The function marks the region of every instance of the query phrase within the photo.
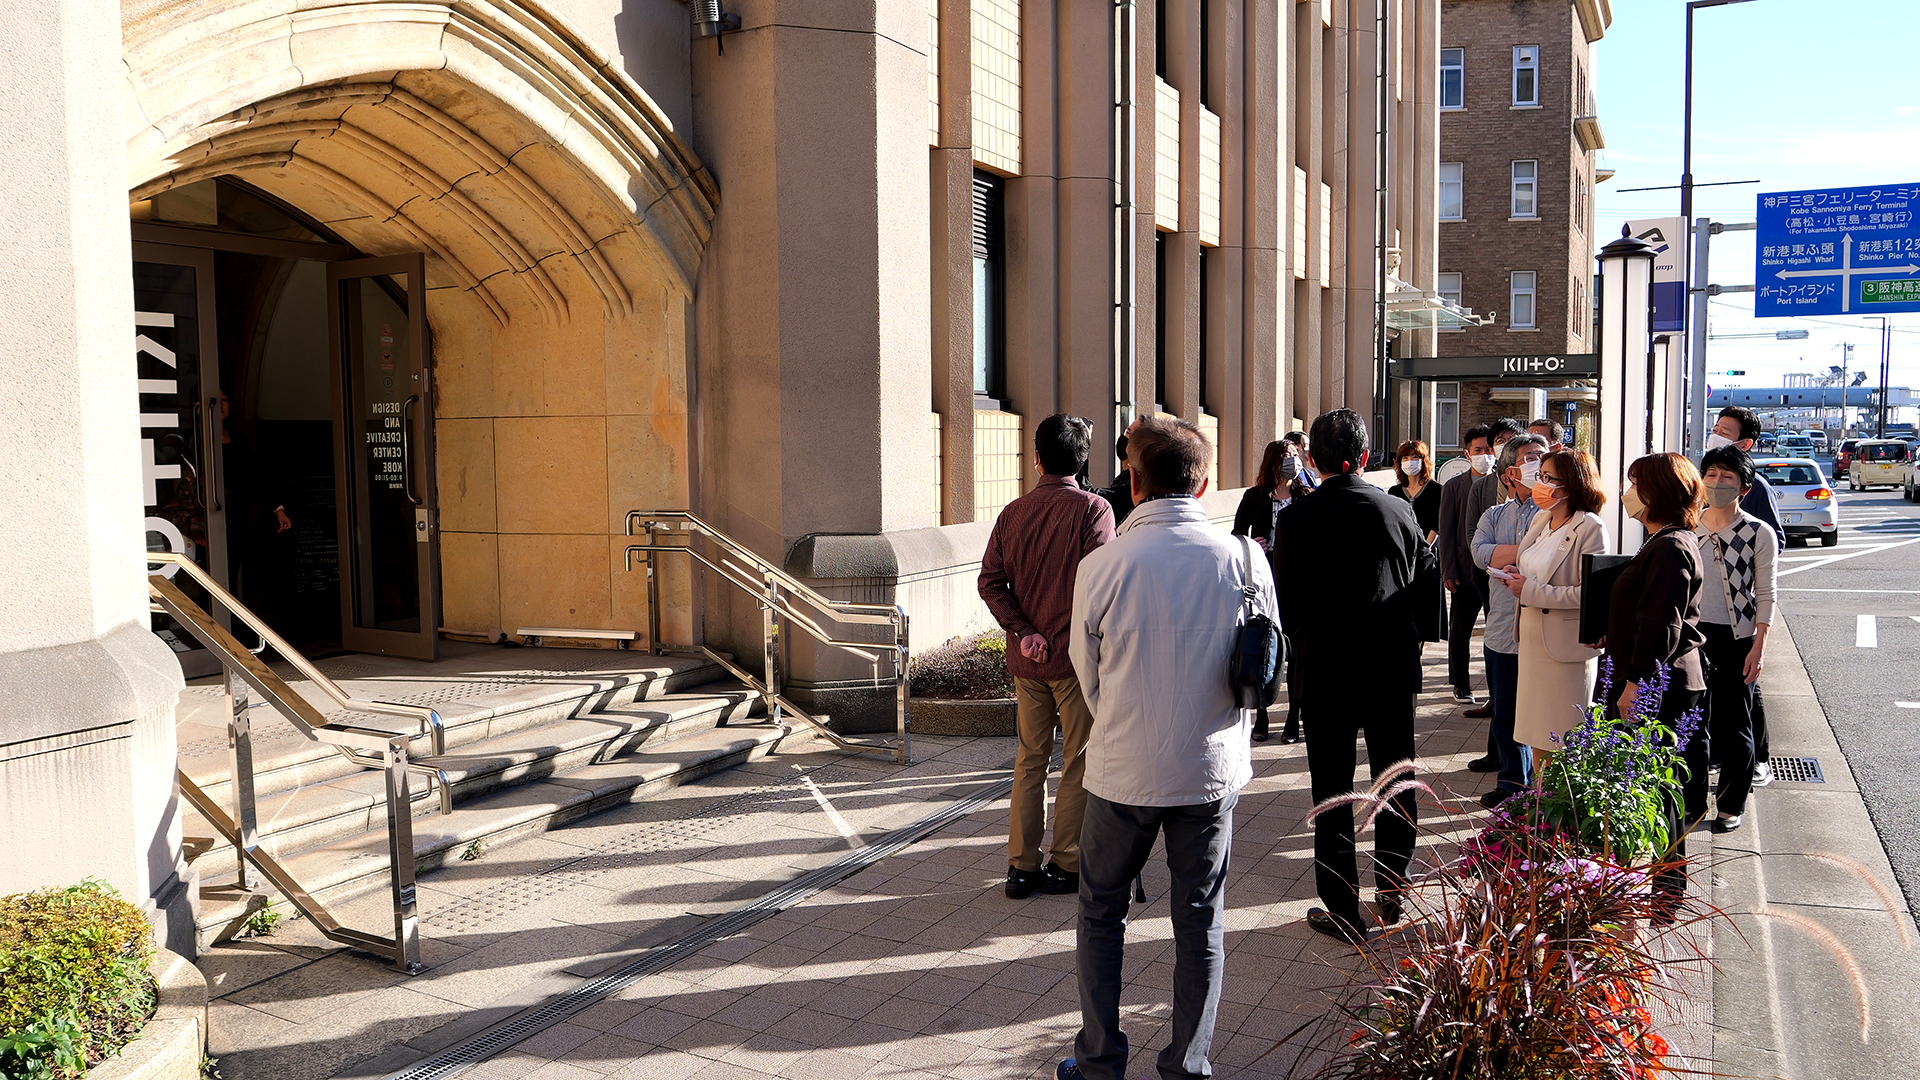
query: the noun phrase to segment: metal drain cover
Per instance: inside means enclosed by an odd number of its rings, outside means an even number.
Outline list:
[[[1771,760],[1775,778],[1781,781],[1808,783],[1824,783],[1825,779],[1817,758],[1809,757],[1776,757]]]

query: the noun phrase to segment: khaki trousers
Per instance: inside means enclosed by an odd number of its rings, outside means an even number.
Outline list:
[[[1047,774],[1053,750],[1056,723],[1062,733],[1063,765],[1056,798],[1051,859],[1062,871],[1078,872],[1080,831],[1086,805],[1082,779],[1092,719],[1076,677],[1057,680],[1014,679],[1019,746],[1015,766],[1010,815],[1009,864],[1033,872],[1041,867],[1040,844],[1045,830]]]

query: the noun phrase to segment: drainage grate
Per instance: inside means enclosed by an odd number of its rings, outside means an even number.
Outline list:
[[[1808,783],[1825,783],[1824,776],[1817,758],[1809,757],[1771,758],[1775,779],[1782,781]]]
[[[382,1080],[443,1080],[499,1053],[575,1013],[609,997],[645,977],[668,968],[714,942],[741,932],[820,892],[1008,794],[1013,784],[1011,778],[991,784],[964,799],[959,799],[874,844],[851,852],[832,863],[801,876],[782,888],[710,922],[688,936],[649,951],[618,969],[585,981],[576,988],[497,1027],[441,1051],[413,1065],[386,1076]]]

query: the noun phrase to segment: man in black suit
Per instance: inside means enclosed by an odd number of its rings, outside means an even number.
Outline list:
[[[1414,707],[1421,680],[1413,585],[1416,575],[1435,572],[1435,560],[1409,505],[1361,479],[1369,456],[1366,423],[1352,410],[1339,409],[1316,418],[1310,432],[1309,449],[1323,481],[1315,492],[1290,504],[1279,516],[1275,564],[1281,568],[1277,601],[1297,661],[1313,801],[1317,803],[1353,791],[1357,735],[1364,730],[1371,773],[1376,777],[1391,765],[1414,757]],[[1314,824],[1318,895],[1327,908],[1311,908],[1307,920],[1314,930],[1358,943],[1365,938],[1367,924],[1361,912],[1351,808],[1343,807],[1322,814]],[[1376,905],[1382,922],[1397,923],[1415,836],[1415,801],[1407,792],[1376,819],[1375,868]]]

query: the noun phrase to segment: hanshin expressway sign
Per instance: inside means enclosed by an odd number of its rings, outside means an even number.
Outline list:
[[[1760,194],[1757,198],[1755,317],[1775,317],[1853,313],[1872,314],[1920,311],[1920,183]]]

